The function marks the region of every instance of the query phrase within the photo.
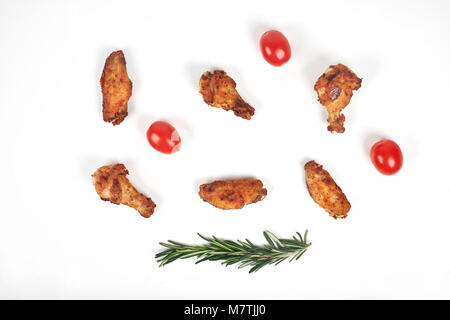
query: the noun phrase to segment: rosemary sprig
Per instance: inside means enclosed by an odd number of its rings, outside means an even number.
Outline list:
[[[294,235],[292,239],[280,239],[272,233],[264,230],[263,234],[268,244],[261,246],[255,245],[247,239],[244,241],[221,240],[213,236],[209,238],[199,234],[198,235],[208,243],[202,245],[192,246],[169,240],[168,243],[159,243],[167,249],[158,253],[155,257],[160,264],[160,267],[179,259],[184,259],[194,257],[198,259],[196,263],[207,261],[221,261],[226,266],[234,264],[239,264],[239,268],[251,266],[249,273],[254,272],[267,265],[273,264],[277,265],[288,258],[289,262],[299,259],[311,244],[307,242],[307,235],[308,231],[306,230],[303,237],[297,231],[298,239]]]

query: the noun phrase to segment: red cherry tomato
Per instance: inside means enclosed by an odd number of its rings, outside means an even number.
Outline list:
[[[180,136],[177,131],[173,126],[166,122],[160,121],[156,121],[151,125],[147,131],[147,138],[152,147],[158,151],[166,154],[170,154],[179,151],[181,144],[181,140]]]
[[[400,170],[402,166],[403,162],[403,158],[402,153],[400,148],[394,141],[390,140],[381,140],[372,146],[370,155],[373,163],[376,169],[383,174],[388,175],[394,174]]]
[[[269,63],[274,66],[280,66],[286,63],[290,59],[291,53],[291,49],[289,43],[287,39],[281,32],[275,30],[271,30],[266,32],[261,36],[260,43],[260,48],[262,52],[264,59]]]

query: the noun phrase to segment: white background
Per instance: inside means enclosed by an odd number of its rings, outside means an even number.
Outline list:
[[[0,137],[1,141],[0,226],[0,298],[240,299],[393,298],[450,298],[449,205],[450,176],[449,171],[450,6],[448,1],[208,1],[0,1]],[[254,274],[209,261],[195,266],[194,259],[179,261],[160,269],[154,257],[161,247],[157,243],[171,239],[193,244],[202,243],[196,232],[231,239],[249,238],[256,243],[264,243],[262,232],[267,229],[284,238],[308,229],[312,246],[299,261],[266,267]],[[345,111],[345,134],[328,133],[325,108],[318,103],[313,83],[330,64],[345,63],[364,81]],[[89,176],[100,166],[121,161],[129,168],[131,183],[158,203],[154,215],[146,220],[131,208],[100,201]],[[123,49],[133,87],[128,116],[119,127],[102,121],[99,78],[108,53]],[[197,194],[199,184],[223,177],[259,177],[269,191],[265,200],[236,211],[221,211],[202,201]],[[206,105],[198,91],[198,81],[204,70],[223,69],[236,80],[239,92],[257,111],[250,122]],[[303,166],[311,158],[325,166],[353,204],[347,220],[334,220],[313,202],[305,188]],[[385,177],[375,170],[369,159],[370,146],[380,138],[392,138],[403,148],[404,166],[398,174]],[[289,62],[280,68],[272,67],[261,56],[258,45],[260,34],[271,28],[281,30],[291,42],[292,56]],[[181,151],[173,155],[160,154],[150,147],[144,133],[154,120],[167,120],[177,128],[183,138]]]

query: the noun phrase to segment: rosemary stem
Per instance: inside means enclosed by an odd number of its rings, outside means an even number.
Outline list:
[[[242,241],[221,240],[214,236],[210,238],[198,235],[208,243],[202,245],[192,246],[169,240],[168,243],[160,243],[165,249],[154,256],[160,264],[160,267],[177,260],[196,257],[198,263],[205,261],[217,261],[222,260],[222,264],[228,265],[233,264],[239,264],[239,268],[250,266],[251,268],[249,272],[254,272],[267,265],[274,264],[276,265],[285,260],[291,261],[296,260],[307,250],[312,243],[307,243],[306,237],[307,235],[307,229],[303,237],[297,232],[298,238],[294,237],[291,239],[280,239],[270,232],[265,230],[263,234],[268,244],[261,246],[256,246],[248,240]]]

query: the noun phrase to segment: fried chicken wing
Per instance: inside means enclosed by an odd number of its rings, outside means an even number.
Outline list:
[[[117,51],[110,54],[106,60],[100,81],[103,97],[103,120],[106,122],[112,122],[113,125],[117,125],[121,123],[128,114],[128,101],[132,93],[132,83],[128,76],[126,66],[126,62],[122,51]]]
[[[320,165],[314,161],[310,161],[305,164],[305,168],[306,182],[309,193],[314,201],[321,207],[325,209],[329,214],[331,216],[335,218],[346,218],[351,206],[345,195],[327,171]]]
[[[114,164],[101,167],[92,175],[96,191],[102,200],[117,204],[124,204],[137,210],[143,217],[148,218],[152,215],[156,206],[152,199],[138,192],[126,177],[129,172],[123,164]]]
[[[313,89],[318,93],[318,99],[321,104],[326,107],[329,114],[328,120],[329,124],[328,129],[331,133],[337,132],[342,134],[345,130],[344,126],[345,116],[340,114],[341,110],[345,108],[348,105],[353,94],[353,90],[358,90],[361,85],[362,79],[358,78],[349,68],[341,64],[330,66],[320,78],[317,81]]]
[[[214,107],[221,108],[227,111],[232,110],[236,116],[249,120],[254,114],[255,109],[244,101],[236,90],[236,82],[223,71],[216,70],[212,73],[210,72],[206,72],[201,76],[200,83],[200,92],[203,96],[204,101],[208,104]]]
[[[201,185],[199,193],[200,197],[205,201],[218,208],[226,210],[233,209],[240,209],[244,207],[244,205],[250,204],[264,199],[268,191],[263,187],[263,183],[259,180],[255,179],[234,179],[225,181],[221,180],[215,181],[211,183]]]

